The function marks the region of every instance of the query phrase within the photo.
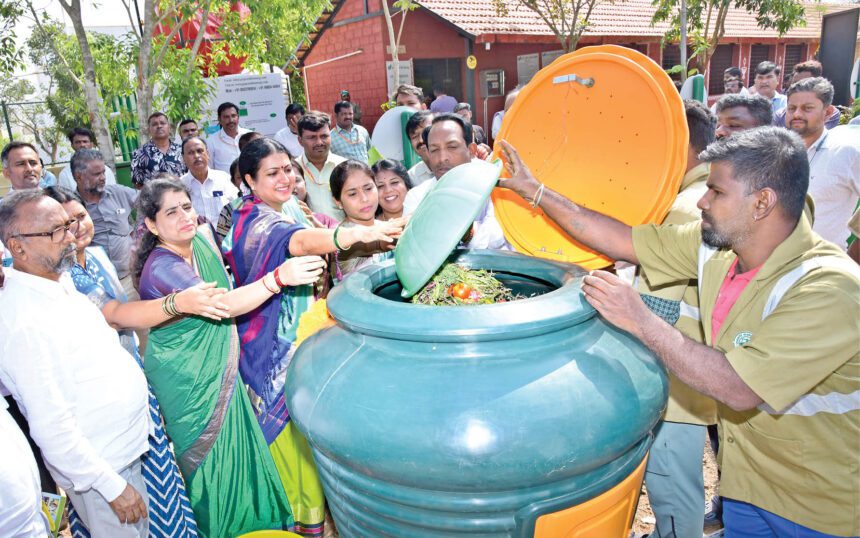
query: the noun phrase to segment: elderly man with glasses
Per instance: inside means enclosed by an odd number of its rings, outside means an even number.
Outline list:
[[[75,263],[74,241],[79,222],[69,218],[61,205],[34,188],[15,192],[0,202],[0,237],[13,255],[13,267],[6,270],[6,284],[0,295],[0,383],[9,390],[26,417],[32,437],[39,446],[52,476],[67,494],[93,536],[129,537],[148,536],[146,489],[141,473],[140,456],[148,450],[149,419],[146,381],[136,361],[122,348],[115,331],[108,325],[99,309],[75,289],[70,279],[62,275]]]

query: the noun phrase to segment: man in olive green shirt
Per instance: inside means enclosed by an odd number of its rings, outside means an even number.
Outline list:
[[[670,374],[669,398],[663,421],[657,426],[646,469],[645,479],[650,505],[655,518],[654,538],[701,538],[705,513],[703,466],[703,456],[708,424],[716,424],[716,405],[713,399],[701,394]],[[698,156],[715,138],[715,118],[705,106],[694,100],[684,100],[689,139],[686,170],[678,195],[662,223],[679,225],[699,220],[701,213],[696,204],[707,190],[706,183],[709,173],[709,164],[699,160]],[[686,336],[697,342],[704,342],[698,311],[698,298],[695,278],[657,287],[650,280],[647,272],[639,270],[636,286],[640,292],[660,299],[668,305],[678,305],[678,316],[674,326]]]
[[[720,455],[726,536],[860,536],[860,453],[857,446],[860,435],[860,269],[836,246],[816,235],[802,215],[810,173],[805,147],[797,135],[780,128],[763,127],[738,134],[710,145],[698,158],[711,163],[708,190],[699,202],[703,221],[680,226],[631,226],[577,205],[547,188],[540,201],[541,209],[574,239],[612,258],[641,265],[653,286],[697,278],[705,345],[693,341],[649,311],[636,291],[612,274],[596,270],[582,280],[585,297],[606,320],[633,335],[649,347],[682,382],[717,401],[721,438]],[[511,178],[502,183],[524,197],[533,197],[539,184],[513,149],[503,142]]]

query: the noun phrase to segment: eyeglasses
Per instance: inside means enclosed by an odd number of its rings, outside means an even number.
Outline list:
[[[70,232],[75,235],[79,227],[80,222],[76,219],[71,219],[66,224],[59,226],[51,231],[45,232],[26,233],[16,234],[12,237],[50,237],[53,243],[60,243],[64,239],[66,232]]]

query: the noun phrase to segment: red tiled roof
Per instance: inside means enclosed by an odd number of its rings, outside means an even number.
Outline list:
[[[504,0],[509,12],[507,17],[498,16],[491,0],[419,0],[420,5],[468,33],[475,36],[486,34],[508,34],[541,36],[552,35],[551,30],[536,13],[521,5],[518,0]],[[659,37],[663,35],[668,26],[665,22],[652,27],[651,18],[655,9],[650,0],[626,0],[613,3],[606,1],[594,8],[589,21],[591,26],[583,35]],[[741,9],[731,8],[726,17],[725,38],[757,37],[764,38],[779,38],[776,30],[759,28],[753,15]],[[806,9],[806,26],[792,29],[782,37],[807,39],[820,37],[822,14],[859,7],[855,4],[807,4]]]

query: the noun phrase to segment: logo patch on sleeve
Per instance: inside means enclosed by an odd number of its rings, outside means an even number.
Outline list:
[[[743,331],[736,334],[733,340],[734,347],[738,347],[742,346],[750,341],[752,337],[752,333],[748,331]]]

